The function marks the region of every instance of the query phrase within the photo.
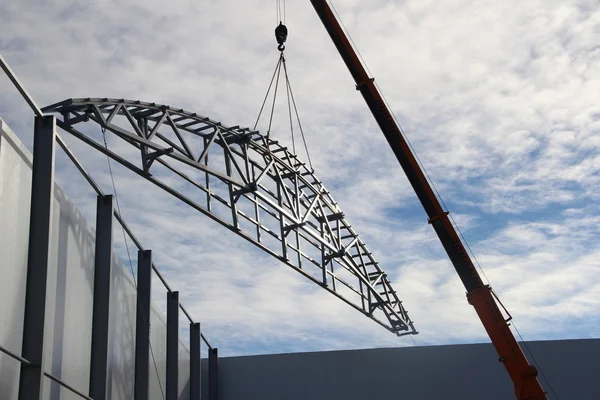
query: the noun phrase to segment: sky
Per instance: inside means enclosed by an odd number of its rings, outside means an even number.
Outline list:
[[[335,6],[375,80],[484,271],[525,340],[538,340],[600,337],[600,194],[600,13],[597,1],[378,1],[335,0]],[[429,224],[416,197],[309,1],[288,1],[285,18],[289,33],[285,52],[290,79],[316,174],[331,192],[353,226],[385,270],[420,334],[400,339],[242,239],[113,163],[121,212],[145,247],[152,249],[156,263],[213,345],[225,356],[287,352],[483,342],[489,341],[472,307],[466,302],[465,290]],[[170,2],[88,2],[26,0],[0,3],[0,51],[40,106],[75,97],[114,97],[160,103],[198,113],[228,125],[253,126],[279,55],[273,33],[277,21],[275,1],[177,0]],[[33,114],[5,76],[0,76],[0,116],[31,149]],[[61,153],[57,157],[57,181],[90,221],[94,221],[95,195]],[[63,133],[71,148],[108,194],[112,189],[105,157]],[[271,137],[290,145],[285,104],[277,104]],[[127,264],[125,247],[116,230],[117,252]]]

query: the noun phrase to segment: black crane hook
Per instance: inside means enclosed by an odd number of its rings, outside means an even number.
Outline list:
[[[285,48],[284,44],[287,38],[288,34],[288,30],[286,26],[280,21],[280,24],[276,27],[275,31],[275,35],[278,45],[279,43],[278,50],[282,52]]]

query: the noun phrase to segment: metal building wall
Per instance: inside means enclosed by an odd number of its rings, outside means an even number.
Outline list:
[[[241,400],[250,399],[273,400],[364,400],[368,399],[387,400],[444,400],[448,399],[473,400],[509,400],[515,398],[512,388],[512,383],[501,364],[497,360],[497,355],[491,344],[456,345],[357,350],[219,358],[219,390],[220,400]],[[539,377],[550,399],[600,400],[600,382],[597,377],[600,370],[600,339],[529,342],[528,347],[534,355],[558,397],[551,392],[544,379]]]
[[[2,120],[0,120],[0,277],[0,328],[0,344],[19,354],[21,347],[23,316],[24,310],[28,239],[29,213],[31,177],[31,163],[29,153],[23,144],[8,129]],[[0,399],[16,399],[18,387],[20,364],[6,355],[0,353]]]
[[[45,336],[45,370],[84,393],[88,391],[90,366],[95,237],[93,229],[57,185],[55,191],[51,241],[51,259],[48,273]],[[20,355],[23,326],[31,186],[31,154],[0,118],[0,322],[0,345]],[[133,399],[135,348],[135,322],[136,292],[130,271],[115,258],[112,271],[108,380],[108,400]],[[160,377],[160,383],[152,365],[149,373],[150,399],[163,399],[160,388],[165,388],[166,343],[166,320],[160,311],[153,307],[151,314],[151,342]],[[0,352],[0,400],[17,399],[20,363]],[[180,341],[180,398],[188,398],[189,352],[184,343]],[[44,398],[51,400],[80,398],[46,378],[44,384]]]

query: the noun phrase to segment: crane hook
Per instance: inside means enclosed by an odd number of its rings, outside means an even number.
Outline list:
[[[280,21],[280,24],[276,27],[275,32],[275,36],[278,44],[278,50],[282,52],[285,48],[284,44],[287,38],[288,34],[288,30],[286,26]]]

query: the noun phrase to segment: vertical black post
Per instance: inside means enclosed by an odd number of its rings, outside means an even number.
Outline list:
[[[208,389],[209,393],[209,400],[219,400],[218,381],[218,348],[214,348],[209,350],[208,369],[209,369],[208,373],[209,385]]]
[[[200,323],[191,323],[190,326],[190,400],[201,400],[201,350],[201,334]]]
[[[22,349],[22,356],[31,363],[21,365],[18,400],[36,400],[41,398],[44,373],[43,347],[46,298],[46,288],[49,258],[54,179],[56,120],[54,116],[35,117],[34,144],[34,154],[33,158],[29,240],[27,270]]]
[[[167,293],[167,322],[166,365],[166,400],[178,400],[178,373],[179,331],[179,292],[175,291]]]
[[[100,195],[97,200],[95,258],[93,310],[89,392],[90,397],[97,399],[106,399],[109,321],[109,312],[111,277],[112,245],[113,195]]]
[[[148,400],[149,388],[149,358],[150,324],[151,278],[152,264],[151,250],[139,250],[138,255],[137,292],[136,321],[135,366],[134,400]]]

